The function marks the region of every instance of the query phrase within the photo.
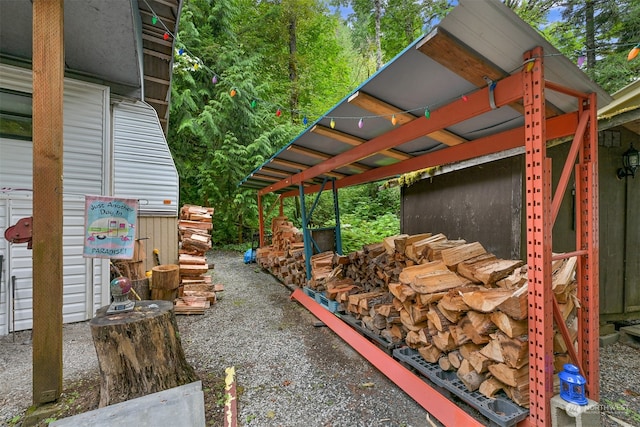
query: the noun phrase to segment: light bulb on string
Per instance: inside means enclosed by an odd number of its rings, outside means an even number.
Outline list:
[[[158,21],[158,17],[154,15],[151,20],[152,24],[155,25],[156,25],[157,21]]]
[[[233,97],[237,94],[237,91],[235,89],[231,89],[230,92],[230,96]]]
[[[396,114],[392,115],[391,122],[393,126],[396,126],[397,122],[397,119],[395,115]]]
[[[197,71],[199,69],[200,65],[197,63],[195,63],[194,66],[194,71]]]
[[[467,95],[462,95],[461,99],[465,102],[469,101],[468,100],[468,99]]]
[[[362,129],[364,125],[363,118],[360,118],[359,123],[358,121],[358,126],[361,130]]]
[[[212,84],[215,84],[213,85],[217,84],[218,80],[217,77],[218,76],[214,74],[211,80]]]
[[[424,114],[427,119],[431,118],[430,117],[430,111],[428,107],[425,109],[425,113]]]
[[[332,118],[330,122],[330,126],[333,130],[335,127],[335,120]]]
[[[534,59],[530,59],[526,66],[526,70],[527,72],[531,72],[535,65],[535,63]]]
[[[255,108],[257,104],[257,102],[255,99],[251,101],[251,108]]]
[[[178,54],[180,55],[183,55],[184,54],[184,50],[185,49],[181,48],[178,50]]]
[[[276,117],[280,117],[282,113],[280,108],[278,108],[276,112]]]
[[[169,40],[170,36],[168,32],[165,32],[163,36],[163,38],[165,41]]]
[[[308,120],[306,116],[304,116],[303,119],[303,124],[306,125],[308,124]]]
[[[640,43],[633,48],[632,48],[628,55],[627,60],[630,61],[637,57],[640,52]]]

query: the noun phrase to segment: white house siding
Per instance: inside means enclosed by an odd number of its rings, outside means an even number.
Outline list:
[[[140,199],[139,211],[142,216],[163,216],[176,217],[178,210],[178,174],[155,110],[149,105],[141,101],[134,102],[123,101],[113,105],[114,195],[121,197]]]
[[[158,248],[162,264],[172,264],[177,262],[178,256],[177,220],[178,211],[179,183],[177,171],[156,112],[152,107],[143,102],[122,101],[114,103],[112,113],[113,120],[114,168],[114,196],[139,199],[139,217],[136,237],[143,239],[147,257],[143,267],[149,271],[153,266],[152,251]]]
[[[108,112],[109,90],[102,86],[64,79],[64,131],[63,262],[63,322],[81,321],[91,318],[96,309],[107,303],[109,270],[108,261],[96,259],[85,259],[82,255],[84,232],[84,194],[104,194],[108,187],[108,155],[110,119]],[[18,219],[32,215],[32,141],[0,139],[0,231],[16,223]],[[3,239],[0,243],[0,251],[5,257],[0,294],[0,336],[13,330],[11,314],[12,303],[9,292],[12,276],[16,276],[15,329],[22,330],[32,328],[32,254],[25,244],[8,245]],[[17,91],[32,93],[31,71],[0,64],[0,87]]]

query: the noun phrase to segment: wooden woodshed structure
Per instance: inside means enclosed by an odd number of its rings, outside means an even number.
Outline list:
[[[550,400],[553,390],[552,345],[554,317],[561,316],[551,289],[551,262],[556,259],[578,256],[578,296],[581,306],[578,316],[578,350],[574,361],[586,377],[588,398],[599,400],[599,201],[597,107],[609,104],[612,98],[500,1],[462,1],[430,33],[416,41],[241,182],[242,186],[257,189],[261,220],[263,216],[261,198],[268,193],[279,193],[281,198],[306,195],[389,178],[425,168],[448,165],[517,150],[524,154],[520,168],[508,163],[500,173],[506,180],[507,201],[500,206],[477,206],[488,190],[484,185],[457,191],[449,196],[458,200],[448,211],[437,214],[453,221],[468,215],[493,217],[495,209],[503,209],[504,221],[491,229],[494,234],[504,233],[508,253],[521,253],[528,264],[529,415],[525,423],[550,426]],[[477,422],[423,381],[417,379],[371,344],[359,338],[353,329],[322,308],[298,289],[291,295],[310,310],[445,425],[471,425]],[[563,243],[566,253],[554,256],[554,226],[560,219],[561,207],[572,199],[571,177],[575,174],[575,236]],[[303,209],[303,227],[307,259],[313,250]],[[569,139],[563,156],[551,157],[553,144]],[[417,216],[439,209],[431,205],[411,210]],[[418,232],[408,221],[403,221],[403,233]],[[261,245],[264,241],[264,227],[261,223]],[[567,343],[568,331],[562,331]]]

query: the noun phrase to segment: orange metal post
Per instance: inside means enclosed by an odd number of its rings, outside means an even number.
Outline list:
[[[579,350],[587,381],[587,394],[590,399],[599,401],[599,260],[598,190],[598,155],[597,132],[597,102],[595,94],[591,94],[581,107],[589,114],[590,121],[584,138],[580,161],[576,168],[576,192],[579,203],[579,208],[576,235],[576,244],[579,249],[587,250],[587,254],[578,258],[578,297],[582,305],[582,309],[578,310],[579,332],[578,330]]]
[[[551,206],[551,160],[546,157],[546,134],[543,51],[540,46],[524,54],[524,61],[533,60],[533,68],[523,68],[525,131],[526,220],[527,243],[528,285],[529,364],[530,402],[530,424],[535,425],[550,425],[550,400],[553,390],[553,322],[551,278],[552,235]]]

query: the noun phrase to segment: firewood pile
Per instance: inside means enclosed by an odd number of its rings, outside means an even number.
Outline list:
[[[312,264],[312,279],[307,285],[317,291],[324,292],[329,300],[337,301],[346,313],[360,320],[364,327],[392,343],[408,346],[418,351],[427,362],[436,363],[444,370],[454,371],[469,391],[478,391],[490,398],[502,389],[517,405],[529,407],[528,348],[528,300],[527,267],[522,260],[501,259],[490,253],[478,242],[468,242],[460,239],[450,240],[444,234],[427,234],[390,236],[379,244],[367,245],[361,250],[344,256],[324,254],[313,255],[320,261]],[[575,347],[577,335],[576,257],[570,257],[553,263],[552,287]],[[570,360],[567,347],[560,333],[556,331],[554,339],[554,372],[559,372]]]
[[[304,286],[306,279],[305,259],[303,237],[302,232],[291,223],[285,215],[273,218],[271,226],[272,238],[271,245],[256,249],[256,262],[263,268],[269,271],[280,280],[287,285],[294,285],[300,287]]]
[[[180,210],[180,215],[178,226],[180,245],[179,254],[180,287],[178,293],[179,297],[174,301],[174,310],[176,314],[203,314],[205,309],[216,301],[216,290],[211,280],[211,276],[206,274],[211,267],[207,264],[206,253],[211,247],[212,216],[214,212],[214,208],[191,205],[184,205]],[[222,289],[221,285],[217,288]]]

